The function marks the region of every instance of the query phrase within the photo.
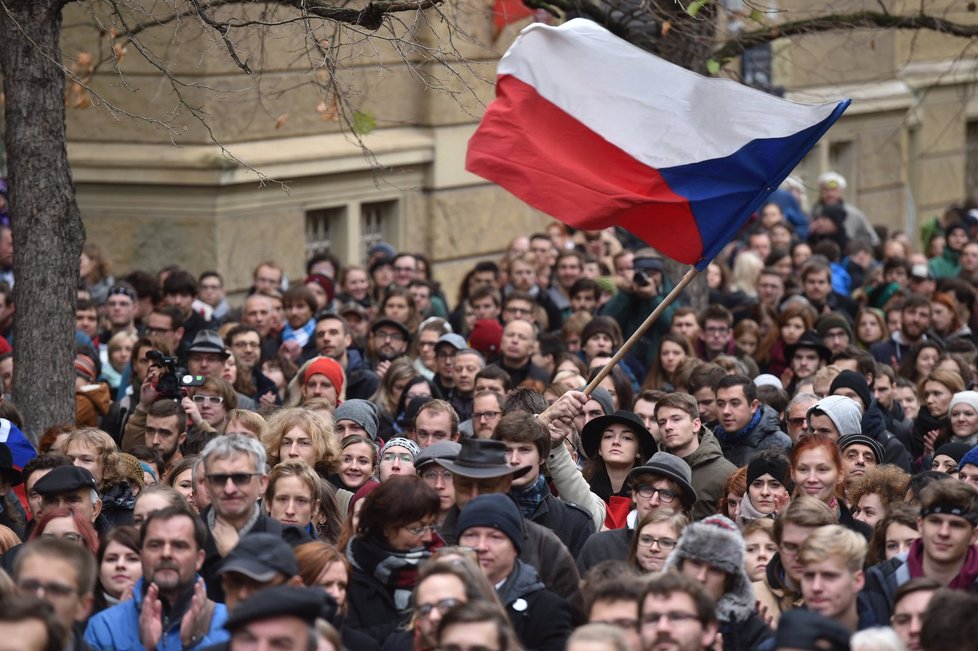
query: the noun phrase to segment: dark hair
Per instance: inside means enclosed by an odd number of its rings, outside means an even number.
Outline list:
[[[35,554],[46,561],[55,558],[63,560],[76,569],[78,580],[78,592],[83,595],[91,593],[94,588],[97,570],[93,552],[77,543],[58,538],[39,538],[25,543],[14,560],[12,577],[16,580],[26,559]]]
[[[283,306],[299,303],[305,303],[310,310],[311,315],[315,313],[318,307],[316,298],[312,291],[304,285],[295,285],[286,290],[282,297]]]
[[[416,475],[391,477],[368,495],[361,508],[357,536],[382,541],[386,538],[385,531],[398,528],[438,514],[440,510],[440,501],[437,493]]]
[[[571,286],[568,292],[569,296],[572,297],[580,293],[584,293],[588,292],[593,294],[596,300],[600,297],[601,290],[597,282],[590,278],[583,277],[576,280]]]
[[[970,485],[960,481],[950,481],[946,482],[934,482],[923,488],[920,493],[921,508],[926,509],[934,505],[943,504],[952,505],[972,515],[978,513],[978,495]]]
[[[728,327],[733,325],[733,315],[727,308],[721,305],[709,305],[699,316],[699,323],[705,326],[706,320],[723,321]]]
[[[68,639],[68,630],[54,611],[50,603],[33,595],[23,595],[17,594],[4,596],[0,610],[0,622],[18,623],[26,621],[35,620],[43,624],[46,634],[46,641],[43,651],[63,651]]]
[[[247,333],[253,333],[259,336],[259,341],[261,340],[261,336],[257,329],[256,329],[251,326],[243,324],[237,324],[230,328],[226,333],[224,337],[224,341],[227,346],[231,346],[233,344],[233,340],[239,335]]]
[[[753,403],[757,398],[757,388],[752,379],[742,375],[724,375],[714,386],[714,391],[717,392],[722,389],[727,389],[742,385],[745,398],[748,403]]]
[[[917,531],[917,519],[920,510],[904,502],[892,502],[887,506],[885,515],[875,524],[872,537],[867,552],[866,563],[867,567],[883,562],[886,558],[886,532],[891,524],[901,524]]]
[[[942,583],[933,578],[922,576],[907,581],[899,586],[894,593],[893,598],[893,608],[905,597],[916,592],[925,591],[936,591],[944,587]]]
[[[522,648],[506,612],[497,606],[485,601],[469,601],[455,606],[444,615],[438,625],[437,632],[439,643],[443,634],[447,628],[455,624],[474,623],[491,623],[497,632],[497,640],[498,648],[510,651]]]
[[[667,597],[674,593],[685,593],[693,601],[699,621],[705,626],[716,623],[715,603],[706,591],[705,587],[693,578],[676,572],[664,572],[649,577],[645,583],[639,602],[639,610],[640,620],[644,615],[645,596],[651,595]]]
[[[955,651],[969,651],[974,648],[975,640],[978,636],[978,619],[974,615],[978,607],[978,596],[956,590],[942,588],[934,593],[923,616],[920,638],[921,647],[928,650]]]
[[[160,287],[156,276],[144,270],[135,270],[123,278],[135,291],[139,299],[149,298],[153,304],[159,303],[160,297]]]
[[[922,496],[923,490],[927,487],[936,482],[941,482],[954,479],[954,477],[944,472],[929,470],[916,473],[912,476],[908,485],[909,498],[908,502],[912,504],[919,504]]]
[[[524,387],[515,389],[506,396],[502,406],[503,413],[507,415],[515,411],[521,411],[530,414],[540,414],[548,408],[548,404],[542,394]]]
[[[105,595],[104,588],[98,575],[98,571],[110,544],[117,543],[138,554],[140,553],[139,530],[135,527],[126,525],[113,528],[103,536],[96,555],[96,565],[97,571],[95,595],[96,606],[100,610],[107,609],[108,605]]]
[[[626,375],[616,365],[608,376],[611,379],[617,395],[619,407],[624,408],[634,403],[634,393],[631,383]],[[596,368],[589,373],[587,378],[589,382],[597,376],[601,369]]]
[[[503,384],[504,391],[509,392],[512,388],[512,379],[510,374],[497,364],[488,364],[476,374],[476,381],[482,378],[494,380],[500,380]]]
[[[156,418],[167,418],[177,416],[177,434],[183,433],[186,429],[187,421],[187,415],[180,403],[170,399],[157,399],[150,407],[146,415]]]
[[[620,573],[612,579],[604,578],[597,580],[587,579],[582,589],[585,605],[585,615],[588,620],[592,609],[597,602],[608,602],[625,601],[637,604],[643,593],[643,586],[642,581],[632,568],[622,561],[603,561],[600,565],[606,563],[613,563],[616,568],[620,568]]]
[[[171,329],[176,330],[180,328],[184,325],[184,320],[179,308],[173,305],[166,305],[162,306],[157,306],[153,308],[152,313],[159,314],[169,317],[171,320]],[[140,342],[137,343],[133,350],[136,351]]]
[[[330,252],[326,251],[317,253],[310,257],[306,264],[306,275],[311,275],[313,267],[322,262],[328,262],[334,267],[334,276],[338,277],[342,268],[341,263],[337,257]]]
[[[757,388],[757,394],[760,402],[770,407],[780,414],[784,412],[790,401],[788,394],[785,390],[771,385],[763,385]]]
[[[98,306],[94,300],[90,299],[81,298],[77,300],[75,309],[76,313],[82,311],[97,310]]]
[[[145,445],[132,446],[128,453],[140,461],[155,466],[157,474],[157,480],[160,480],[165,467],[165,464],[159,451],[154,448],[151,448]]]
[[[908,294],[900,306],[901,311],[905,311],[921,307],[927,307],[929,310],[931,306],[930,300],[927,296],[917,293]]]
[[[179,517],[187,517],[193,522],[194,540],[199,551],[205,549],[208,533],[207,528],[200,518],[196,515],[184,501],[182,497],[178,495],[179,500],[184,503],[166,507],[149,513],[144,520],[140,529],[140,550],[144,547],[147,535],[151,523],[158,520],[164,521]],[[168,486],[167,490],[174,490]]]
[[[549,456],[551,448],[551,442],[549,433],[544,425],[533,415],[524,411],[516,410],[505,414],[500,420],[493,431],[492,439],[505,442],[522,443],[532,443],[537,449],[541,465]]]
[[[163,282],[162,289],[163,296],[178,294],[196,296],[198,293],[198,286],[197,281],[192,274],[185,270],[181,269],[177,269],[170,273]]]
[[[47,470],[62,466],[68,466],[73,465],[72,459],[64,454],[52,451],[37,455],[25,464],[22,470],[22,475],[25,486],[32,474],[38,470]]]
[[[687,382],[689,393],[695,393],[707,387],[712,390],[723,378],[727,377],[726,371],[717,365],[709,363],[705,363],[697,366],[690,374]]]
[[[840,350],[833,353],[829,362],[833,364],[837,361],[842,360],[855,360],[857,363],[857,372],[865,376],[871,374],[875,380],[877,373],[877,365],[876,361],[871,354],[867,351],[850,344]]]

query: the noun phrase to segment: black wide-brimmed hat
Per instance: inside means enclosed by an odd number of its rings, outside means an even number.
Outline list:
[[[506,458],[507,446],[502,441],[466,438],[460,441],[461,447],[455,459],[435,458],[433,461],[457,475],[469,478],[478,479],[498,478],[511,474],[514,479],[523,476],[531,470],[531,466],[515,468],[508,463]]]
[[[637,435],[642,459],[649,459],[658,449],[654,438],[637,415],[630,411],[619,410],[613,413],[595,418],[585,425],[581,434],[582,447],[588,458],[594,458],[599,450],[603,432],[611,425],[616,424],[624,425]]]
[[[831,352],[828,347],[824,344],[815,331],[809,330],[804,332],[796,343],[785,346],[784,351],[785,360],[790,363],[797,350],[803,348],[812,349],[816,350],[819,356],[824,362],[828,362],[831,357]]]

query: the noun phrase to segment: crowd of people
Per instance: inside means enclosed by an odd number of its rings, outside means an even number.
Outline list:
[[[104,251],[88,243],[81,258],[75,328],[76,421],[38,431],[8,398],[0,407],[0,649],[288,649],[418,651],[747,651],[751,650],[965,651],[978,640],[978,390],[978,208],[956,205],[924,227],[921,242],[877,226],[844,198],[845,179],[828,172],[812,205],[793,181],[778,190],[707,270],[702,310],[681,295],[587,394],[583,390],[674,287],[660,255],[622,230],[576,231],[554,222],[543,232],[514,238],[500,260],[475,263],[450,299],[433,279],[427,258],[377,242],[361,267],[322,252],[308,260],[302,281],[289,280],[276,260],[255,265],[251,289],[238,306],[228,299],[221,274],[173,268],[114,277]],[[14,306],[10,227],[0,225],[0,332],[9,335]],[[14,341],[0,339],[0,382],[11,392]]]

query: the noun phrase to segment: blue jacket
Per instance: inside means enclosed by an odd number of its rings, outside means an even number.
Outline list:
[[[140,639],[139,621],[144,585],[142,578],[134,585],[134,598],[102,611],[91,618],[85,631],[84,639],[94,650],[117,651],[134,651],[143,649]],[[229,634],[224,628],[228,613],[224,604],[215,604],[208,633],[192,648],[197,649],[229,640]],[[180,636],[181,618],[176,618],[168,627],[164,624],[164,634],[155,651],[180,651],[184,649]]]

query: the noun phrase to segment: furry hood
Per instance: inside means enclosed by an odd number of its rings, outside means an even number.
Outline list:
[[[739,622],[745,620],[754,609],[755,597],[751,582],[744,568],[745,546],[743,538],[735,524],[726,517],[715,515],[689,525],[684,529],[676,547],[665,562],[664,569],[674,568],[678,570],[680,562],[685,559],[691,559],[710,564],[725,571],[729,578],[729,588],[716,603],[716,612],[719,622]]]

